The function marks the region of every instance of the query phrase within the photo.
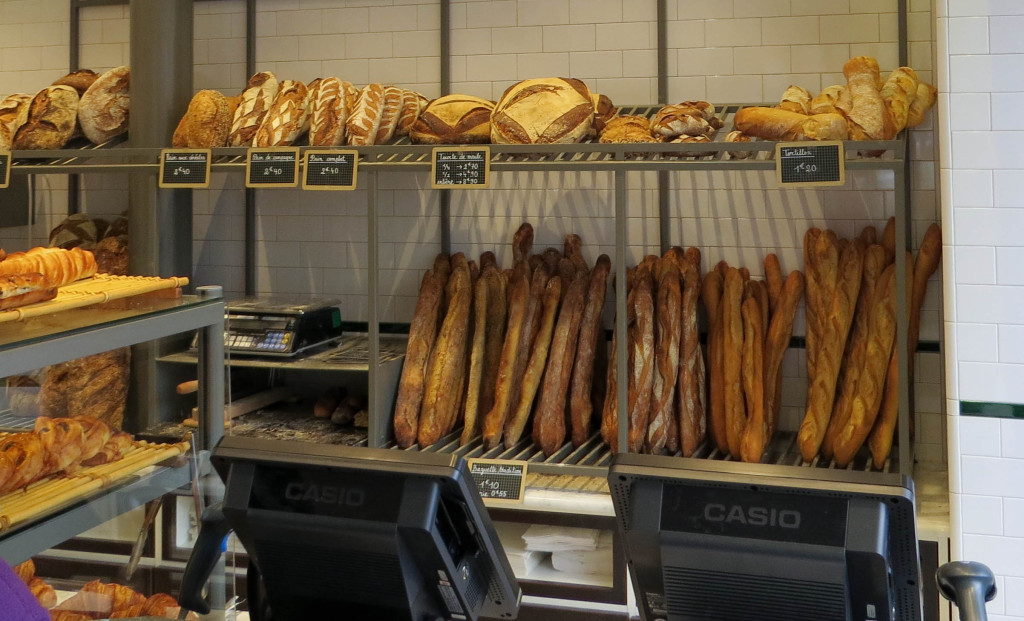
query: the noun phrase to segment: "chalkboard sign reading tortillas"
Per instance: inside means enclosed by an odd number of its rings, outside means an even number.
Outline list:
[[[431,186],[436,189],[450,189],[483,188],[488,186],[489,180],[489,168],[490,152],[489,147],[482,146],[474,147],[435,147],[432,152]]]
[[[298,183],[298,147],[270,147],[268,148],[252,148],[248,150],[246,173],[246,187],[255,188],[280,187],[296,187]]]
[[[10,152],[4,151],[0,151],[0,188],[7,188],[9,184],[10,168],[11,159]]]
[[[354,190],[356,186],[356,173],[358,152],[354,150],[306,150],[304,156],[304,171],[302,188],[306,190]]]
[[[211,151],[207,149],[162,149],[161,154],[161,165],[158,186],[162,188],[208,188],[210,175]]]
[[[487,501],[500,502],[521,503],[523,499],[523,493],[527,471],[527,463],[520,461],[467,459],[471,474],[482,498]]]
[[[814,142],[780,143],[776,145],[776,163],[777,179],[780,185],[791,186],[821,186],[845,184],[845,158],[843,141],[830,141],[828,142]]]

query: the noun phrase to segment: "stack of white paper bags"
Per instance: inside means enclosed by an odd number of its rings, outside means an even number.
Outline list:
[[[580,575],[611,576],[613,555],[612,548],[612,532],[593,529],[544,525],[531,525],[523,536],[528,551],[551,552],[552,567],[557,570]]]
[[[555,570],[580,575],[612,577],[613,553],[613,535],[611,531],[602,531],[594,547],[589,549],[569,549],[552,552],[552,565]]]
[[[542,562],[547,553],[527,549],[523,537],[529,525],[516,523],[500,522],[494,522],[495,528],[509,561],[510,566],[516,576],[525,577]]]

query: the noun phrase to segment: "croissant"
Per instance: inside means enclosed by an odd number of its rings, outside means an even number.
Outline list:
[[[31,558],[17,565],[12,568],[14,571],[23,582],[27,584],[31,581],[35,574],[35,568],[33,560]]]
[[[110,439],[112,434],[110,427],[98,419],[87,416],[75,417],[83,427],[83,444],[81,458],[83,463],[99,453]]]
[[[166,593],[157,593],[147,599],[142,608],[141,615],[165,616],[168,608],[178,609],[178,603],[173,596]]]
[[[0,275],[26,274],[35,272],[43,274],[52,286],[58,287],[80,279],[89,277],[96,273],[97,266],[93,252],[76,248],[69,249],[36,247],[26,252],[10,253],[0,264]]]
[[[103,446],[98,453],[87,459],[82,460],[81,464],[84,466],[95,466],[113,462],[121,458],[124,451],[131,446],[132,436],[124,431],[113,434]]]
[[[90,615],[74,611],[66,610],[51,610],[50,615],[51,621],[92,621],[93,617]]]
[[[21,487],[43,476],[44,470],[45,453],[39,438],[34,432],[13,434],[4,439],[0,444],[0,453],[6,454],[13,464],[13,472],[0,488],[0,493],[8,492]]]
[[[76,419],[64,418],[52,419],[41,415],[36,420],[34,428],[42,443],[45,455],[45,474],[50,474],[62,471],[81,460],[84,438],[83,426]]]
[[[130,588],[126,586],[114,583],[103,583],[99,580],[95,580],[83,586],[81,590],[82,593],[96,593],[108,597],[111,605],[110,610],[122,610],[136,605],[141,606],[146,603],[146,597]]]
[[[41,578],[35,577],[29,581],[28,586],[32,594],[43,607],[48,609],[53,607],[57,602],[57,597],[55,589]]]

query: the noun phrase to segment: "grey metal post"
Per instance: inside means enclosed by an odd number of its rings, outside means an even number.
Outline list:
[[[664,105],[668,103],[667,66],[668,53],[667,48],[667,13],[666,0],[657,0],[657,79],[658,103]],[[660,251],[663,255],[671,245],[669,206],[670,179],[668,170],[657,170],[657,190]]]
[[[449,0],[440,0],[439,6],[440,14],[440,93],[443,97],[451,92],[451,62],[450,41],[451,37],[450,6]],[[441,248],[444,253],[451,254],[451,237],[450,216],[451,190],[441,189],[439,196],[439,213],[441,221]]]
[[[200,428],[201,432],[200,448],[212,449],[224,434],[225,377],[224,348],[224,319],[216,323],[202,328],[199,333],[197,374],[199,379],[198,396]],[[214,285],[197,287],[199,297],[206,300],[223,298],[223,287]]]
[[[626,321],[627,273],[626,262],[627,226],[626,171],[618,168],[614,174],[614,191],[616,234],[615,279],[615,329],[618,336],[614,363],[616,367],[617,410],[618,416],[618,453],[628,453],[628,385]]]
[[[245,294],[250,297],[256,293],[256,191],[252,188],[246,188],[244,198],[245,204],[244,259],[244,280]],[[255,74],[255,44],[256,10],[255,0],[246,0],[246,75],[251,76]]]
[[[367,246],[368,294],[368,413],[369,411],[368,443],[370,447],[383,447],[387,438],[387,422],[391,417],[378,411],[378,405],[382,401],[378,393],[380,389],[379,372],[378,262],[378,216],[376,207],[377,189],[377,171],[370,168],[363,176],[366,183],[367,199],[368,234]]]
[[[908,203],[909,163],[909,142],[904,142],[904,152],[900,154],[903,159],[903,165],[894,168],[895,216],[895,229],[896,249],[895,266],[897,277],[897,322],[896,343],[898,359],[898,377],[899,415],[896,432],[899,445],[898,451],[900,472],[911,475],[913,471],[913,456],[910,432],[912,421],[915,414],[913,408],[913,381],[910,375],[910,358],[915,353],[910,350],[908,340],[910,299],[905,276],[908,262],[905,250],[911,248],[911,209]]]
[[[192,94],[193,40],[193,0],[130,0],[130,54],[132,106],[129,135],[130,145],[136,147],[160,148],[168,146],[176,123],[184,113]],[[130,272],[137,275],[192,276],[192,196],[190,190],[162,190],[157,187],[157,171],[139,171],[129,176],[129,198]],[[152,342],[134,347],[132,358],[133,392],[129,409],[138,413],[140,426],[147,426],[159,421],[170,420],[178,414],[170,409],[174,404],[161,403],[157,396],[174,389],[157,373],[156,358],[160,352],[160,343]]]

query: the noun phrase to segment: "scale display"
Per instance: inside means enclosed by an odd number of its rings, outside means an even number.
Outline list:
[[[342,336],[340,300],[323,298],[301,301],[273,297],[251,299],[228,304],[225,317],[224,345],[226,349],[235,354],[281,357],[292,356],[309,349],[338,340]]]

